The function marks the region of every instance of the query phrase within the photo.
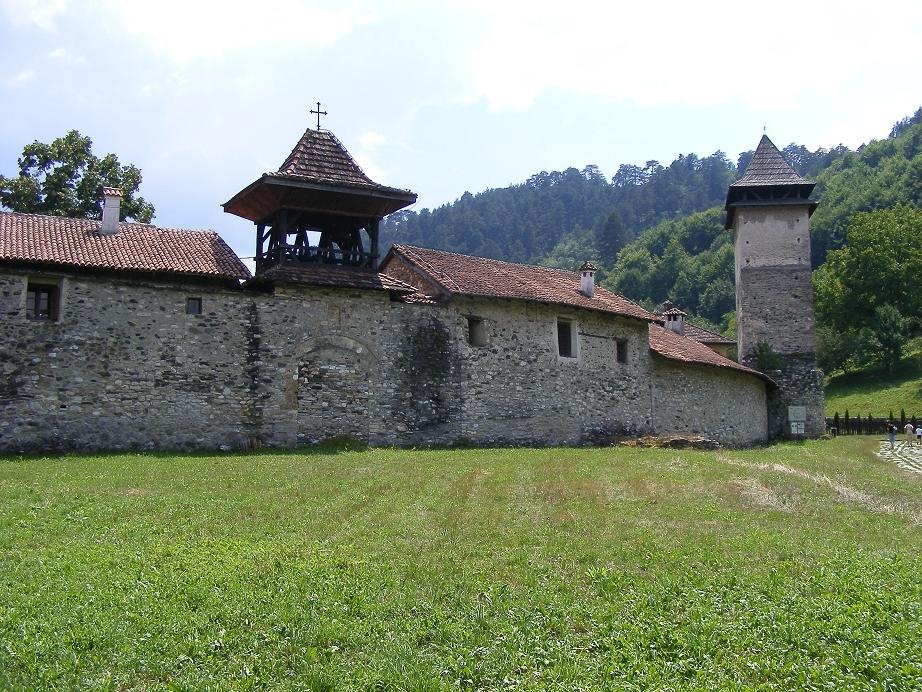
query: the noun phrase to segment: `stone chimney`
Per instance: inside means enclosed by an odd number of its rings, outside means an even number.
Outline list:
[[[597,268],[594,264],[587,260],[580,268],[581,278],[580,290],[586,297],[591,298],[594,296],[595,282],[595,275]]]
[[[667,300],[663,304],[661,314],[664,320],[666,328],[680,335],[684,335],[684,318],[686,314],[678,308],[674,306],[673,302]]]
[[[103,203],[102,220],[99,232],[102,235],[113,235],[118,232],[118,228],[120,213],[120,200],[123,192],[117,188],[103,187],[102,191],[103,199]]]

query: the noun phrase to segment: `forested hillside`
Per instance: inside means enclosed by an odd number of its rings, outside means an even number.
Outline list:
[[[391,214],[382,227],[383,246],[400,242],[516,261],[573,269],[589,258],[600,266],[599,278],[606,286],[651,307],[669,297],[695,317],[722,330],[730,328],[734,303],[732,247],[729,234],[723,228],[723,206],[728,185],[742,173],[754,152],[743,152],[733,164],[722,151],[708,156],[682,155],[666,166],[651,160],[642,165],[623,164],[609,182],[594,165],[557,172],[540,172],[519,185],[466,194],[453,203],[435,209]],[[872,142],[854,152],[843,146],[811,152],[801,145],[790,144],[781,151],[798,172],[817,183],[813,198],[822,201],[812,220],[813,265],[820,266],[829,251],[842,247],[850,218],[856,213],[903,204],[922,206],[922,109],[897,123],[886,140]]]
[[[621,250],[613,270],[608,273],[604,283],[610,288],[649,306],[668,298],[690,313],[722,329],[730,328],[734,308],[733,255],[730,234],[723,229],[723,210],[721,204],[701,213],[655,225]],[[820,266],[830,251],[842,247],[847,227],[855,213],[893,207],[898,204],[922,207],[922,112],[921,108],[915,115],[898,123],[886,140],[873,142],[854,152],[841,148],[811,155],[806,166],[797,146],[788,146],[783,152],[801,174],[811,177],[817,182],[813,197],[822,202],[810,221],[814,268]]]
[[[736,177],[736,168],[721,151],[704,158],[684,154],[667,166],[649,160],[643,167],[623,165],[609,182],[594,165],[557,172],[540,172],[521,184],[476,194],[466,193],[453,203],[431,210],[397,213],[389,216],[382,228],[382,243],[402,242],[519,262],[540,263],[550,256],[558,244],[581,238],[589,245],[580,251],[600,256],[603,264],[612,265],[617,251],[649,225],[711,207],[725,197],[727,185]]]
[[[679,218],[724,202],[727,187],[745,167],[753,152],[743,152],[734,165],[722,151],[703,158],[693,154],[681,155],[667,166],[650,160],[642,166],[622,164],[610,182],[594,165],[552,172],[537,173],[523,183],[473,194],[467,192],[454,202],[431,210],[397,212],[388,217],[382,227],[382,244],[384,248],[395,241],[520,262],[539,263],[570,267],[570,254],[578,253],[578,264],[590,256],[610,270],[620,249],[644,230],[662,221]],[[848,151],[845,147],[810,152],[800,145],[790,145],[783,151],[801,174],[812,177]]]

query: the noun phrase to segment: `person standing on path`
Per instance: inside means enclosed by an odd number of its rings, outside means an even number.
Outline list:
[[[907,444],[911,446],[913,440],[914,430],[914,423],[910,421],[905,424],[904,431],[907,438]]]
[[[897,432],[897,427],[892,421],[888,421],[887,426],[887,433],[891,451],[894,450],[895,444],[895,440]]]
[[[918,445],[922,446],[922,422],[919,422],[915,430],[917,443]]]

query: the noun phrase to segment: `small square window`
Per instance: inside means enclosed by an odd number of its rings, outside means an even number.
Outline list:
[[[487,334],[485,322],[482,318],[472,316],[467,318],[468,324],[468,343],[473,346],[482,347],[487,345]]]
[[[615,339],[616,353],[616,361],[623,364],[628,362],[628,344],[627,340],[621,339]]]
[[[26,315],[28,319],[37,320],[55,321],[59,320],[60,286],[56,284],[31,282],[31,279],[27,285],[26,308]]]
[[[202,314],[202,299],[197,297],[189,297],[186,301],[186,314],[191,315],[198,315]]]
[[[557,326],[558,356],[565,358],[575,358],[577,349],[576,342],[576,326],[572,321],[563,319],[557,319]]]

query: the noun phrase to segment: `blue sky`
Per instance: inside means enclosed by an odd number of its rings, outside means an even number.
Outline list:
[[[794,141],[814,149],[885,137],[893,123],[922,105],[922,3],[906,1],[850,2],[569,2],[474,0],[301,2],[296,0],[197,2],[193,0],[0,0],[0,173],[13,174],[24,143],[49,140],[75,128],[92,138],[96,155],[112,152],[143,169],[142,194],[156,205],[158,225],[217,229],[240,255],[253,255],[254,232],[249,222],[224,214],[219,205],[263,172],[276,169],[313,118],[308,112],[319,99],[329,115],[323,119],[375,181],[417,191],[417,209],[444,204],[464,194],[523,181],[534,172],[595,164],[610,177],[621,163],[668,162],[680,153],[709,154],[721,149],[731,157],[756,145],[764,127],[779,147]]]

